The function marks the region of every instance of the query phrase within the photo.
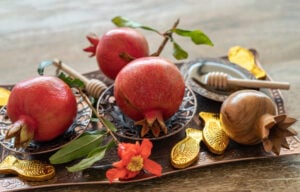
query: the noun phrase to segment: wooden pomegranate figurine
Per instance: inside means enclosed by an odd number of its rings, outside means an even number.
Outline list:
[[[269,152],[273,151],[275,154],[279,155],[281,147],[289,148],[289,146],[286,137],[296,135],[296,132],[289,127],[297,120],[284,114],[278,115],[275,105],[271,99],[264,93],[254,90],[241,90],[230,95],[223,103],[221,107],[220,117],[224,131],[230,138],[238,143],[248,145],[254,145],[262,142],[265,151]]]

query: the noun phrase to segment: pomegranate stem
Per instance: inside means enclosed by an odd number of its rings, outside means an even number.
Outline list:
[[[136,58],[128,54],[128,53],[123,52],[119,55],[124,61],[129,62],[135,59],[136,59]]]

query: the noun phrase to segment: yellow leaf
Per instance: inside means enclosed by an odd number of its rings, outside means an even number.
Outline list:
[[[3,106],[7,104],[10,93],[10,91],[4,88],[0,87],[0,106]]]

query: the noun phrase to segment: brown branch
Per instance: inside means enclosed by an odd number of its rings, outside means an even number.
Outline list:
[[[78,90],[80,94],[83,98],[84,100],[92,110],[94,114],[103,125],[108,133],[109,133],[117,144],[119,144],[120,143],[118,139],[115,136],[110,128],[108,127],[107,126],[104,121],[102,117],[98,114],[97,110],[93,107],[86,95],[79,89]]]
[[[178,25],[180,20],[178,18],[177,20],[174,24],[172,28],[163,34],[164,38],[165,37],[163,41],[159,47],[157,51],[150,55],[153,56],[159,56],[164,48],[170,38],[171,38],[174,28],[175,30]]]

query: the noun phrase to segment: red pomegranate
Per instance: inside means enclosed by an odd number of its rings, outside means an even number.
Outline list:
[[[6,138],[16,137],[15,143],[15,147],[21,146],[26,147],[26,145],[30,140],[41,141],[48,141],[53,139],[62,134],[72,123],[77,113],[77,103],[74,94],[67,84],[58,78],[53,76],[37,76],[17,83],[12,90],[7,105],[7,115],[13,123],[13,126],[7,131]]]
[[[171,62],[159,57],[144,57],[132,61],[121,70],[115,80],[114,89],[114,94],[117,104],[122,112],[137,122],[135,123],[143,126],[141,133],[142,137],[150,131],[151,129],[154,136],[157,138],[162,130],[166,135],[167,129],[164,120],[166,120],[178,111],[183,99],[185,88],[184,80],[178,68]]]
[[[92,45],[89,47],[84,49],[84,51],[92,53],[91,57],[92,56],[96,55],[97,61],[100,69],[108,78],[114,79],[121,69],[133,59],[141,57],[149,56],[149,49],[148,44],[145,38],[141,33],[134,29],[123,27],[119,27],[121,28],[116,28],[109,31],[104,34],[100,39],[96,37],[90,36],[86,36]]]

